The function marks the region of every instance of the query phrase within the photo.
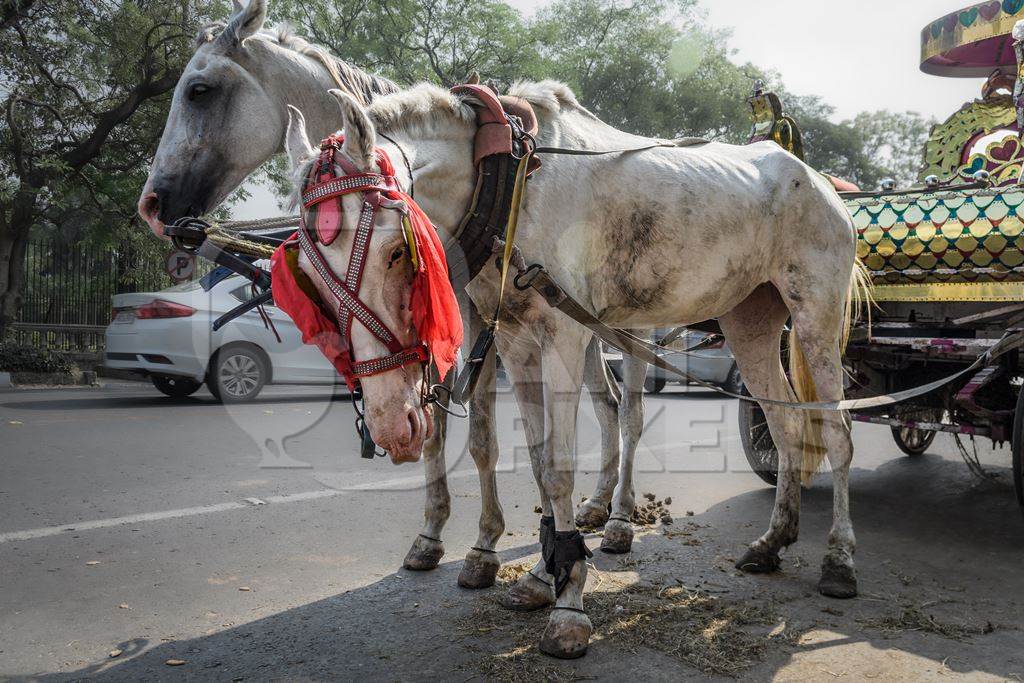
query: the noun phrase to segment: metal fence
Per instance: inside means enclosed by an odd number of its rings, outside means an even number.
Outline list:
[[[174,284],[165,272],[162,259],[136,253],[128,245],[120,250],[80,244],[69,245],[48,239],[32,241],[28,246],[26,257],[26,282],[19,318],[12,327],[18,340],[31,345],[59,350],[83,352],[103,350],[103,330],[110,321],[111,296],[118,293],[159,290]]]

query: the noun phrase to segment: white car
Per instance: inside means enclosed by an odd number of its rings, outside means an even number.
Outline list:
[[[253,399],[266,384],[334,384],[339,378],[334,368],[315,346],[303,345],[300,333],[288,316],[272,305],[264,307],[281,340],[264,323],[257,310],[252,310],[228,323],[217,332],[212,329],[213,321],[253,295],[249,281],[233,274],[205,291],[200,281],[184,283],[158,292],[118,294],[112,297],[112,321],[106,331],[105,366],[112,369],[131,371],[149,376],[156,388],[168,396],[183,397],[194,393],[205,383],[216,399],[223,402],[241,402]]]

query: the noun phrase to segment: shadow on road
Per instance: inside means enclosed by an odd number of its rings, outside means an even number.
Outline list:
[[[787,676],[821,680],[823,673],[895,680],[924,676],[926,672],[986,673],[1009,679],[1021,672],[1022,620],[1017,596],[1024,594],[1024,575],[1019,571],[1024,543],[1024,525],[1005,481],[976,482],[960,463],[926,456],[891,460],[875,470],[854,470],[852,504],[858,535],[859,599],[842,602],[820,597],[814,589],[831,519],[831,488],[826,474],[804,493],[801,540],[785,554],[782,572],[769,576],[744,576],[731,569],[735,556],[762,531],[771,509],[772,489],[764,488],[737,495],[696,516],[676,518],[674,525],[639,531],[631,554],[617,557],[595,552],[587,602],[596,631],[588,656],[574,662],[558,662],[535,653],[547,613],[528,615],[496,611],[494,604],[501,590],[469,591],[454,587],[461,560],[450,561],[428,574],[401,570],[363,587],[201,637],[156,644],[143,637],[119,644],[125,654],[66,674],[36,674],[39,680],[178,680],[185,676],[199,680],[338,679],[379,680],[449,678],[468,680],[494,676],[534,680],[592,677],[650,680],[708,679],[706,673],[728,673],[765,681],[784,670]],[[517,563],[538,551],[532,543],[501,552],[503,563]],[[745,664],[752,666],[728,672],[729,663]],[[185,660],[179,668],[166,665],[167,660]]]

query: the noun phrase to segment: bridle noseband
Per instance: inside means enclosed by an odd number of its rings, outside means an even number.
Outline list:
[[[362,172],[340,152],[343,141],[342,136],[332,136],[322,141],[320,157],[313,164],[302,193],[303,208],[316,211],[315,226],[306,225],[304,214],[298,235],[298,244],[337,303],[337,326],[345,347],[342,355],[340,368],[351,391],[358,391],[360,379],[417,363],[426,366],[430,352],[422,342],[405,348],[383,321],[367,307],[359,297],[365,265],[378,210],[382,208],[400,211],[403,215],[403,227],[407,245],[415,264],[415,241],[411,236],[407,211],[401,203],[388,201],[383,193],[402,191],[396,176]],[[362,194],[363,201],[351,250],[347,271],[343,279],[334,272],[314,242],[318,241],[326,246],[332,243],[340,233],[342,214],[341,197],[358,192]],[[374,337],[387,347],[390,355],[364,360],[354,359],[351,344],[351,328],[354,320],[358,320]],[[386,157],[384,150],[376,149],[377,158]],[[345,175],[336,175],[336,167],[341,168]],[[381,167],[391,168],[390,162]]]

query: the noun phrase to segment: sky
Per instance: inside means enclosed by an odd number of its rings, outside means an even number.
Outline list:
[[[944,15],[973,4],[968,0],[702,0],[698,1],[711,26],[732,30],[733,61],[748,62],[778,72],[789,91],[801,95],[817,95],[836,108],[835,120],[848,119],[865,110],[915,111],[943,121],[965,102],[978,97],[983,80],[944,78],[926,75],[919,70],[920,29]],[[253,197],[233,210],[236,218],[254,218],[275,215],[280,211],[268,190],[252,186]],[[505,0],[527,15],[535,11],[546,0]]]

